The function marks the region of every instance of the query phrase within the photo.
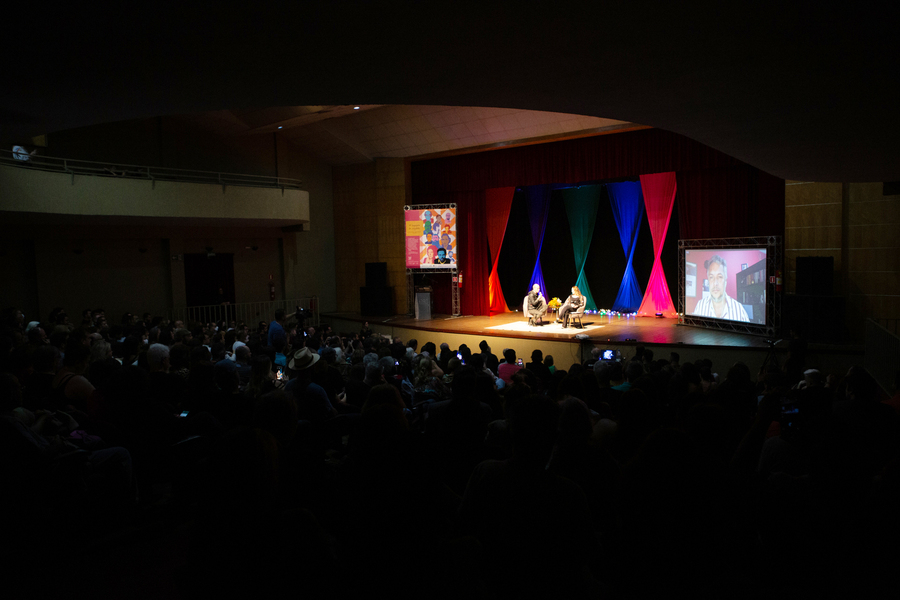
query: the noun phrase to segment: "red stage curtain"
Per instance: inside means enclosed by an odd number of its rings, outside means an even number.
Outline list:
[[[676,184],[676,173],[671,172],[639,176],[653,242],[655,258],[650,277],[638,314],[647,315],[662,312],[668,317],[674,316],[675,310],[661,262],[661,255],[675,200]]]
[[[745,164],[732,157],[678,134],[657,129],[598,136],[411,162],[411,177],[413,200],[416,204],[425,203],[417,196],[446,192],[479,190],[509,186],[524,186],[548,184],[571,184],[635,176],[646,173],[718,168]]]
[[[737,165],[712,169],[682,171],[677,174],[679,234],[682,239],[693,239],[779,235],[784,235],[784,180],[773,176],[747,165]]]
[[[784,182],[725,154],[678,134],[656,129],[647,130],[599,136],[411,162],[412,203],[417,204],[456,202],[460,210],[458,226],[460,265],[464,280],[461,296],[462,314],[488,315],[491,307],[489,285],[493,264],[487,232],[486,216],[494,211],[485,209],[485,189],[550,184],[572,184],[636,176],[645,173],[677,172],[680,238],[703,238],[757,235],[784,235]],[[449,276],[432,276],[435,287],[435,312],[451,313]],[[479,223],[483,224],[482,230],[472,229]]]
[[[509,312],[504,298],[497,272],[498,262],[510,211],[516,187],[505,187],[485,190],[485,200],[488,246],[489,246],[492,266],[489,278],[489,305],[490,314]]]

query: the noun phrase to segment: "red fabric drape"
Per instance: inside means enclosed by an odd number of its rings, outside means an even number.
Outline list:
[[[498,262],[514,194],[516,187],[505,187],[485,190],[485,202],[488,244],[490,252],[492,266],[488,283],[490,315],[508,311],[501,287],[497,271]]]
[[[648,285],[638,312],[641,315],[648,315],[660,312],[669,317],[675,316],[675,309],[669,291],[661,260],[661,255],[675,200],[676,186],[676,174],[672,172],[639,176],[653,244],[655,257]]]

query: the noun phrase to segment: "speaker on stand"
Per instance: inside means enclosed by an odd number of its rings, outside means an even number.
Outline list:
[[[360,313],[365,316],[393,316],[393,288],[387,286],[387,263],[383,262],[365,263],[366,286],[360,288]]]

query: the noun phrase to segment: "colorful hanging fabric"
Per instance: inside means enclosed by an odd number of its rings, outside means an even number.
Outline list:
[[[629,313],[637,311],[642,301],[642,293],[633,268],[633,261],[644,210],[642,199],[640,182],[620,182],[606,185],[614,217],[622,246],[626,256],[626,267],[620,287],[612,309],[616,311]]]
[[[661,260],[661,256],[674,204],[676,189],[676,176],[674,172],[640,175],[641,186],[654,248],[654,261],[649,282],[638,313],[647,316],[660,313],[668,317],[675,317],[675,308],[669,290]]]

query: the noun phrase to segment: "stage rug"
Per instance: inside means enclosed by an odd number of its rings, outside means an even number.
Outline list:
[[[544,325],[530,326],[527,321],[521,320],[506,324],[489,327],[485,329],[533,333],[550,333],[567,335],[571,336],[597,329],[603,328],[604,325],[585,323],[583,329],[571,325],[567,328],[563,328],[562,325],[551,321],[544,321]]]

